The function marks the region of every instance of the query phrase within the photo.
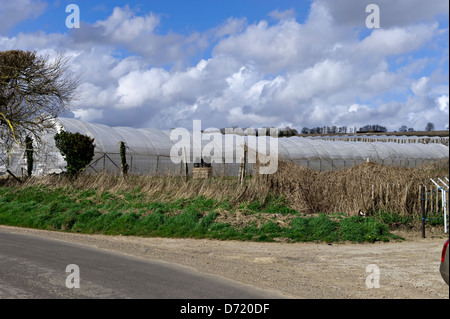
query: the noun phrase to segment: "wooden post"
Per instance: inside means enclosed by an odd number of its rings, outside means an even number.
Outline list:
[[[17,182],[22,183],[22,180],[21,180],[14,175],[8,168],[7,170],[6,170],[8,174],[12,176]]]
[[[405,193],[405,197],[404,206],[406,210],[408,199],[408,189],[409,185],[406,185]]]
[[[421,199],[422,205],[421,203],[422,209],[422,238],[425,238],[425,203],[426,199],[425,195],[425,188],[426,187],[422,186],[421,191],[422,197],[421,195]]]
[[[183,146],[184,158],[185,174],[185,180],[188,181],[189,177],[188,167],[187,160],[186,148],[184,147]]]
[[[158,154],[156,164],[156,168],[155,175],[158,175],[159,171],[159,156]]]
[[[387,183],[386,186],[386,205],[388,205],[389,199],[389,183]]]
[[[381,182],[380,185],[380,195],[379,193],[380,202],[383,206],[384,205],[383,198],[384,198],[383,193],[383,186]]]
[[[245,180],[245,176],[246,172],[245,170],[246,166],[247,150],[245,143],[244,145],[244,154],[242,158],[242,155],[240,161],[241,159],[239,174],[239,183],[242,184],[243,184]]]
[[[242,155],[240,158],[239,178],[239,184],[242,184],[243,182],[243,173],[244,167],[243,169],[244,163],[244,161]]]
[[[246,181],[245,180],[246,172],[247,154],[247,148],[245,142],[244,144],[244,158],[243,171],[242,182]]]
[[[422,193],[421,195],[422,190],[422,186],[420,185],[419,184],[418,195],[418,205],[419,207],[417,208],[419,212],[420,208],[421,210],[422,200]]]

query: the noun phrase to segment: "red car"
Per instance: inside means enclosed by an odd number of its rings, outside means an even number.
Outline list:
[[[447,240],[444,245],[443,248],[441,258],[440,272],[442,277],[447,284],[449,284],[449,254],[448,252],[449,240]]]

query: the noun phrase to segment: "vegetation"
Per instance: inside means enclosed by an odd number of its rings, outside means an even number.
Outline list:
[[[78,77],[69,74],[68,59],[61,54],[51,58],[47,56],[39,56],[35,52],[16,50],[0,51],[0,136],[7,145],[13,141],[21,143],[27,135],[38,141],[42,132],[47,129],[54,128],[54,123],[50,120],[67,111],[70,102],[74,98],[78,84]]]
[[[67,174],[72,177],[77,176],[92,160],[94,156],[94,152],[95,146],[93,143],[94,139],[79,133],[71,133],[62,131],[54,136],[56,146],[60,151],[67,163]]]
[[[126,160],[126,147],[124,142],[122,140],[120,143],[120,149],[121,165],[122,173],[125,177],[127,175],[129,167]]]
[[[114,193],[92,189],[58,188],[52,189],[40,186],[28,186],[20,188],[0,187],[0,224],[51,230],[67,231],[92,234],[97,233],[113,235],[124,235],[203,238],[266,241],[315,241],[336,242],[341,241],[364,242],[387,241],[401,238],[390,233],[388,225],[380,221],[375,217],[366,217],[354,216],[349,218],[343,215],[331,216],[320,214],[313,216],[305,216],[287,207],[281,198],[273,197],[263,204],[256,202],[244,203],[235,208],[227,201],[217,201],[201,196],[190,199],[180,199],[172,202],[152,201],[145,200],[142,192],[138,189],[128,192]],[[231,222],[226,222],[220,218],[225,210],[231,216],[243,215],[251,218],[239,225]],[[290,223],[279,223],[275,217],[280,214],[290,219]]]
[[[75,232],[145,236],[158,236],[270,241],[376,242],[397,239],[390,231],[397,229],[420,229],[422,200],[421,187],[431,177],[448,175],[448,162],[411,169],[384,166],[373,163],[366,163],[344,171],[330,172],[319,172],[280,161],[277,173],[269,176],[256,175],[251,178],[246,178],[243,184],[238,183],[237,177],[215,177],[204,180],[186,180],[182,177],[146,177],[130,174],[125,178],[106,174],[88,175],[83,174],[74,179],[68,179],[63,175],[57,175],[27,179],[21,184],[9,177],[0,179],[0,224]],[[442,212],[438,211],[436,192],[431,192],[425,197],[427,206],[426,225],[433,227],[443,227]],[[363,210],[367,216],[358,216],[358,210]]]

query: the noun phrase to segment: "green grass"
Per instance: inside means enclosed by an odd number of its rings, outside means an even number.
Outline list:
[[[329,215],[305,216],[287,206],[283,197],[270,197],[263,203],[254,202],[244,203],[235,208],[226,201],[220,202],[200,196],[195,198],[183,199],[168,203],[146,201],[143,193],[137,188],[130,192],[117,193],[101,192],[94,189],[80,190],[65,188],[25,187],[17,189],[0,186],[0,224],[14,226],[92,234],[123,235],[169,237],[207,238],[226,240],[270,241],[281,240],[296,242],[300,241],[337,242],[342,241],[363,242],[387,241],[400,238],[389,233],[389,225],[409,221],[393,213],[381,213],[373,217],[362,217],[356,216],[348,218],[341,214]],[[261,223],[249,222],[242,227],[235,227],[230,224],[216,221],[219,212],[226,210],[230,215],[240,211],[249,216],[256,216]],[[292,217],[291,222],[280,227],[275,218],[269,213]]]

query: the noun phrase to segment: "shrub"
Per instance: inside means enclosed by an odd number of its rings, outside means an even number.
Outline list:
[[[67,163],[67,172],[69,176],[73,177],[78,175],[81,171],[85,169],[87,165],[91,162],[94,156],[94,152],[95,146],[93,143],[94,139],[79,133],[70,133],[62,131],[54,136],[56,146],[60,151]]]
[[[122,141],[120,141],[120,151],[121,163],[122,173],[125,177],[127,175],[129,167],[126,160],[126,147],[124,142]]]

